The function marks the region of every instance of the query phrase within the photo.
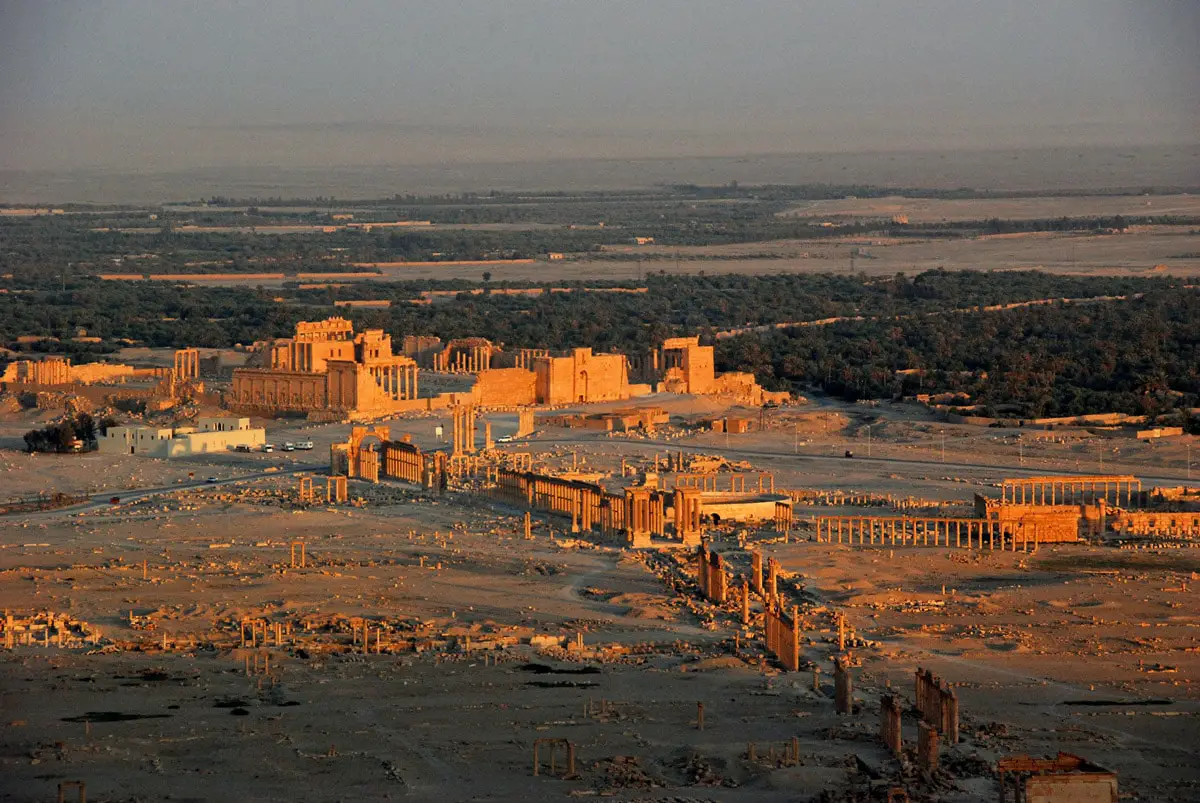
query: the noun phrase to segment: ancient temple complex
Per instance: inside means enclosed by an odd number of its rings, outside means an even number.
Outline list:
[[[277,340],[270,348],[270,367],[237,369],[233,373],[233,384],[229,399],[230,407],[236,411],[270,416],[285,413],[303,413],[316,420],[384,415],[405,409],[403,402],[416,399],[418,394],[418,366],[412,358],[393,354],[390,336],[379,330],[366,330],[356,335],[350,320],[331,318],[324,321],[298,323],[294,338]]]

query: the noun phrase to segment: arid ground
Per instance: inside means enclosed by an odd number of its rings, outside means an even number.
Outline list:
[[[681,551],[631,553],[595,535],[571,535],[568,521],[534,516],[531,539],[524,538],[521,513],[467,492],[438,495],[396,484],[351,483],[351,506],[299,505],[291,472],[320,464],[347,426],[271,427],[269,439],[312,438],[313,453],[233,455],[182,461],[19,454],[19,435],[38,414],[8,413],[0,426],[3,487],[13,497],[48,489],[93,494],[96,501],[61,510],[0,516],[0,604],[19,617],[48,610],[85,621],[102,634],[95,644],[22,646],[0,653],[0,801],[53,800],[59,781],[82,780],[94,800],[558,799],[599,795],[625,801],[839,800],[870,800],[902,782],[914,800],[994,801],[993,762],[1008,754],[1074,752],[1117,772],[1129,800],[1188,801],[1200,794],[1197,585],[1200,558],[1188,549],[1123,550],[1111,545],[1044,546],[1035,554],[812,543],[803,520],[828,508],[799,506],[790,540],[768,528],[726,527],[710,535],[737,577],[749,567],[744,547],[756,544],[786,569],[781,588],[804,612],[803,658],[822,671],[783,672],[763,654],[761,623],[741,624],[736,603],[722,609],[697,597],[690,557]],[[679,423],[721,409],[710,402],[675,398],[672,424],[650,438],[544,428],[526,442],[507,444],[551,468],[614,472],[622,461],[648,469],[656,455],[719,453],[773,474],[778,488],[867,490],[966,514],[975,492],[994,495],[999,478],[1054,471],[1096,473],[1095,444],[1064,438],[1017,444],[1005,430],[950,431],[943,463],[940,434],[916,408],[824,404],[782,408],[768,433],[688,435]],[[961,697],[963,740],[942,750],[942,770],[931,777],[890,758],[878,740],[878,700],[889,685],[911,703],[917,666],[933,668]],[[1183,449],[1123,442],[1104,470],[1137,473],[1149,485],[1186,483]],[[831,681],[837,611],[855,628],[855,714],[835,714]],[[576,778],[533,774],[533,743],[538,738],[566,738],[574,744]],[[433,416],[390,422],[433,449]],[[238,622],[248,618],[272,623],[244,648]],[[497,414],[495,435],[515,429],[515,415]],[[306,566],[292,567],[292,543],[306,544]],[[903,737],[912,752],[916,718],[906,712]],[[783,760],[794,737],[800,761]],[[869,458],[863,427],[872,426]]]

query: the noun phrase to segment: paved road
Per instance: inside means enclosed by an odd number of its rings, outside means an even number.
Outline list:
[[[88,495],[87,501],[73,505],[52,510],[34,512],[22,515],[16,514],[8,518],[15,521],[38,520],[73,515],[109,505],[112,498],[117,497],[123,503],[130,502],[187,489],[212,488],[248,482],[265,478],[328,470],[328,464],[307,464],[301,466],[258,472],[232,477],[219,479],[215,482],[199,480],[169,485],[132,489],[113,489]]]
[[[735,447],[714,447],[648,439],[621,442],[625,447],[634,448],[644,446],[734,457],[751,458],[765,458],[834,465],[850,468],[857,464],[874,464],[924,469],[986,471],[1001,472],[1010,477],[1031,476],[1094,476],[1101,472],[1095,469],[1077,471],[1045,468],[1031,469],[1007,465],[996,465],[980,463],[965,463],[885,457],[868,457],[857,454],[850,460],[842,456],[801,454],[746,449]],[[595,446],[607,442],[593,439],[575,438],[539,438],[528,445],[555,444],[586,446]],[[1139,471],[1135,475],[1142,480],[1177,484],[1187,482],[1178,475],[1155,475]]]

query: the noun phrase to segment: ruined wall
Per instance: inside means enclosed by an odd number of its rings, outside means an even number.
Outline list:
[[[140,376],[154,376],[154,370],[140,370],[128,365],[99,363],[91,363],[85,365],[71,366],[70,374],[73,381],[84,383],[95,383]]]
[[[594,354],[590,348],[573,349],[566,357],[539,357],[534,360],[537,402],[547,404],[563,404],[620,400],[629,398],[627,362],[623,354]]]
[[[710,346],[700,346],[698,336],[689,338],[671,338],[664,341],[662,348],[663,355],[661,364],[665,370],[664,383],[670,392],[697,394],[709,394],[714,392],[715,373],[714,364],[714,349]]]
[[[329,363],[327,374],[328,401],[327,406],[332,410],[345,411],[373,407],[377,401],[367,385],[370,378],[357,370],[357,364],[350,361],[335,361]]]
[[[150,378],[160,375],[163,369],[139,369],[126,364],[92,363],[80,365],[72,365],[70,360],[58,357],[50,357],[39,361],[21,360],[9,364],[0,380],[6,383],[23,383],[43,385],[64,385],[72,383],[88,384],[139,377]]]
[[[355,356],[352,323],[346,319],[334,317],[321,321],[304,321],[297,323],[294,338],[277,341],[271,348],[271,369],[304,372],[325,372],[329,360],[352,360]]]
[[[717,377],[714,383],[712,392],[719,395],[731,396],[747,404],[757,406],[762,404],[764,400],[764,390],[758,385],[753,373],[729,372]]]
[[[531,405],[536,403],[536,375],[533,371],[515,368],[494,368],[479,372],[472,392],[476,404],[483,406],[500,406]]]
[[[976,511],[979,517],[999,521],[1003,532],[1009,535],[1022,535],[1036,539],[1038,543],[1070,542],[1079,541],[1080,524],[1083,516],[1079,505],[1045,505],[997,503],[976,495]]]
[[[328,400],[325,375],[299,372],[252,369],[236,369],[233,374],[232,389],[228,398],[231,408],[249,411],[307,412],[312,409],[324,409],[328,407]]]
[[[433,367],[434,355],[443,349],[441,338],[433,336],[409,335],[404,337],[401,354],[415,360],[420,367],[428,369]]]
[[[62,358],[52,357],[39,361],[21,360],[9,364],[0,380],[6,383],[22,383],[44,385],[58,385],[70,383],[70,361]]]
[[[1115,775],[1087,774],[1083,775],[1054,775],[1034,776],[1027,779],[1025,785],[1025,800],[1029,803],[1113,803],[1119,800],[1117,788],[1117,779]]]
[[[327,370],[329,362],[336,360],[352,360],[355,356],[355,347],[352,341],[322,341],[314,342],[290,340],[272,347],[272,367],[279,370],[289,370],[319,373]]]
[[[1191,511],[1119,511],[1112,517],[1111,526],[1114,531],[1128,535],[1151,535],[1181,537],[1200,537],[1200,511]]]

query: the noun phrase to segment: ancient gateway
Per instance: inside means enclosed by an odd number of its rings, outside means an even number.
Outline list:
[[[367,330],[355,335],[350,320],[332,318],[324,321],[298,323],[294,338],[278,340],[270,346],[270,368],[235,369],[228,406],[235,411],[269,416],[285,413],[303,413],[316,420],[379,416],[402,411],[412,406],[402,403],[418,398],[418,367],[412,358],[392,354],[391,337],[380,330]]]

